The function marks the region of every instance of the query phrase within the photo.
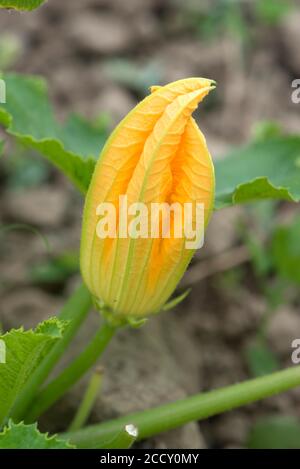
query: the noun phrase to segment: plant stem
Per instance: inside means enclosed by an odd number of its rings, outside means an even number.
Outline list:
[[[123,428],[114,437],[114,438],[109,441],[102,441],[99,449],[127,449],[131,447],[138,438],[138,429],[134,425],[128,424]]]
[[[24,416],[29,406],[33,400],[39,388],[46,379],[69,345],[91,308],[92,304],[91,297],[86,287],[82,284],[78,288],[65,304],[59,315],[59,319],[63,320],[70,321],[63,335],[63,336],[51,350],[34,372],[21,393],[14,407],[11,417],[16,421],[20,421]]]
[[[46,386],[38,395],[28,414],[25,419],[25,422],[33,422],[44,412],[61,397],[94,365],[107,346],[115,332],[116,328],[107,322],[105,322],[99,329],[82,353],[55,379]]]
[[[292,388],[300,385],[300,366],[296,366],[272,374],[208,392],[199,394],[185,399],[163,405],[159,407],[136,413],[100,424],[90,426],[73,433],[66,433],[62,435],[80,448],[100,448],[102,441],[111,438],[129,422],[136,426],[139,432],[138,440],[144,439],[165,431],[177,428],[192,421],[202,420],[209,417],[262,399],[285,391]]]
[[[96,369],[92,375],[81,403],[77,410],[74,418],[69,427],[69,431],[73,431],[78,430],[84,425],[87,420],[94,405],[96,399],[100,391],[102,385],[103,379],[103,369]]]

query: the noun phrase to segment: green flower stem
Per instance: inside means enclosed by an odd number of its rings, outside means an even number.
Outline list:
[[[62,309],[58,319],[70,321],[63,335],[63,336],[51,350],[34,372],[21,393],[14,407],[11,417],[16,421],[21,421],[34,398],[39,388],[46,379],[69,345],[91,308],[92,304],[92,299],[86,287],[82,283],[66,303]]]
[[[62,435],[80,448],[100,448],[102,441],[111,438],[128,423],[135,425],[139,430],[138,440],[144,439],[166,431],[174,429],[190,422],[204,419],[209,417],[262,399],[285,391],[300,385],[300,366],[296,366],[272,374],[208,392],[200,394],[155,408],[133,414],[103,423],[90,426],[73,433],[66,433]]]
[[[37,396],[35,401],[25,419],[26,424],[34,421],[53,404],[65,394],[96,362],[105,349],[114,334],[116,328],[107,322],[105,322],[96,333],[90,342],[81,354],[55,379],[46,386]]]
[[[69,427],[69,431],[74,431],[80,429],[84,425],[88,418],[101,389],[103,380],[103,370],[99,368],[93,373],[89,382],[81,403],[77,410],[74,418]]]

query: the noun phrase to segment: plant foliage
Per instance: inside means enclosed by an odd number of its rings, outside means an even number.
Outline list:
[[[62,322],[55,318],[51,318],[37,326],[35,330],[24,331],[23,328],[17,329],[13,329],[6,333],[0,336],[0,340],[4,342],[6,350],[6,362],[0,364],[0,425],[4,423],[10,412],[18,396],[29,378],[41,361],[51,349],[54,344],[61,338],[66,322]]]
[[[22,423],[15,424],[10,420],[7,425],[0,434],[0,449],[72,449],[76,447],[69,444],[67,441],[58,439],[55,435],[50,437],[46,434],[42,434],[38,429],[36,424],[26,425]]]

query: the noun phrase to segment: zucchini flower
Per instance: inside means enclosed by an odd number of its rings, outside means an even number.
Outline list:
[[[109,317],[117,323],[130,322],[146,318],[162,309],[178,284],[203,236],[212,210],[214,198],[214,169],[205,139],[191,115],[201,101],[214,87],[214,81],[202,78],[190,78],[177,81],[161,87],[152,87],[151,94],[138,104],[121,122],[110,136],[99,158],[87,193],[84,211],[81,244],[81,271],[85,282],[90,291]],[[202,208],[202,223],[198,223],[198,207]],[[183,211],[187,207],[188,217]]]

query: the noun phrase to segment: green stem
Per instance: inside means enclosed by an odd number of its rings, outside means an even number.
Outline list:
[[[91,308],[92,304],[91,297],[86,287],[82,284],[75,292],[66,303],[62,309],[58,319],[70,321],[63,335],[62,339],[58,341],[34,372],[21,393],[14,407],[11,417],[16,421],[20,421],[24,416],[29,406],[33,400],[39,388],[46,379],[69,345]]]
[[[81,403],[77,410],[74,418],[69,427],[69,431],[73,431],[78,430],[84,425],[88,418],[93,407],[102,385],[103,379],[103,373],[102,369],[97,369],[92,375]]]
[[[133,425],[129,424],[122,428],[114,438],[109,441],[102,441],[99,449],[129,449],[134,444],[138,437],[138,429]]]
[[[80,355],[55,379],[46,386],[38,395],[28,414],[25,419],[26,422],[33,422],[44,412],[67,392],[96,362],[105,349],[114,334],[116,328],[108,323],[106,321],[99,330],[95,334],[91,341]]]
[[[185,399],[163,405],[159,407],[136,413],[100,424],[90,426],[73,433],[66,433],[62,435],[80,448],[96,448],[101,447],[101,442],[113,437],[119,431],[129,422],[137,427],[139,431],[139,440],[153,436],[159,433],[174,429],[190,422],[204,419],[209,417],[259,400],[285,391],[292,388],[300,385],[300,366],[296,366],[272,374],[208,392],[199,394]]]

